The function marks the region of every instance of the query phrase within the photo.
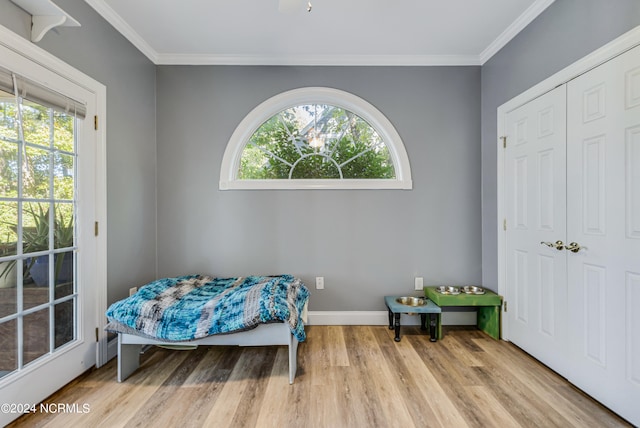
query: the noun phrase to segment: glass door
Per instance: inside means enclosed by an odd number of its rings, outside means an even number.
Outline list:
[[[79,119],[75,112],[67,112],[0,91],[0,246],[2,257],[0,264],[0,332],[3,358],[0,358],[0,378],[23,368],[38,359],[73,341],[76,337],[75,325],[77,298],[75,259],[76,173],[76,130]]]
[[[34,63],[24,69],[18,59],[15,63],[19,71],[11,69],[10,56],[0,58],[0,403],[36,404],[96,363],[96,304],[95,277],[96,241],[93,231],[95,216],[95,133],[92,122],[84,119],[87,111],[95,111],[95,95]],[[16,407],[17,412],[0,414],[0,426],[18,417],[21,409]],[[29,78],[20,73],[32,73]]]

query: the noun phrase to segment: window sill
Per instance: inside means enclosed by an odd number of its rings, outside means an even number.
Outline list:
[[[295,179],[287,180],[283,179],[281,180],[246,180],[220,181],[219,186],[219,190],[297,190],[312,189],[341,190],[348,189],[355,190],[359,189],[363,190],[376,189],[391,189],[412,190],[412,180],[407,180],[363,179],[344,179],[340,180],[324,179],[320,180],[314,179]]]

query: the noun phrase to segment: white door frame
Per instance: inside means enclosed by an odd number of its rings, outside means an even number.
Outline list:
[[[504,164],[505,158],[501,136],[506,135],[505,120],[507,113],[515,109],[584,73],[640,44],[640,25],[631,30],[583,58],[565,68],[502,105],[497,109],[497,148],[497,188],[498,214],[497,218],[498,248],[498,293],[503,296],[508,304],[510,299],[506,279],[506,236],[504,228],[506,213],[504,205],[505,197],[504,187],[505,183],[505,168]],[[502,317],[502,338],[509,341],[509,326],[506,317]],[[503,305],[503,310],[508,309],[508,305]]]
[[[100,119],[96,137],[96,168],[95,209],[96,217],[95,221],[99,223],[99,233],[96,240],[95,278],[96,308],[95,320],[97,331],[96,366],[99,367],[107,362],[107,336],[104,330],[106,323],[105,313],[107,302],[107,209],[106,182],[106,89],[104,85],[83,73],[41,48],[1,25],[0,26],[0,45],[14,52],[30,61],[35,62],[54,73],[96,95],[97,104],[97,114]]]

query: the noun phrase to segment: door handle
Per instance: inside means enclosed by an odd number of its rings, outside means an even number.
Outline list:
[[[577,253],[582,249],[586,250],[587,248],[588,247],[581,246],[577,243],[575,242],[571,242],[570,244],[566,246],[566,250],[575,253]]]
[[[541,240],[540,244],[548,246],[548,247],[557,249],[559,251],[563,250],[565,247],[564,248],[564,243],[561,241],[559,240],[554,243],[542,241]]]

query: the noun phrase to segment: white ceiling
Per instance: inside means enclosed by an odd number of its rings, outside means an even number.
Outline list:
[[[311,0],[313,11],[307,12],[307,0],[84,0],[89,4],[152,61],[157,64],[368,65],[482,65],[555,0]],[[293,9],[286,9],[285,5],[293,5]]]

